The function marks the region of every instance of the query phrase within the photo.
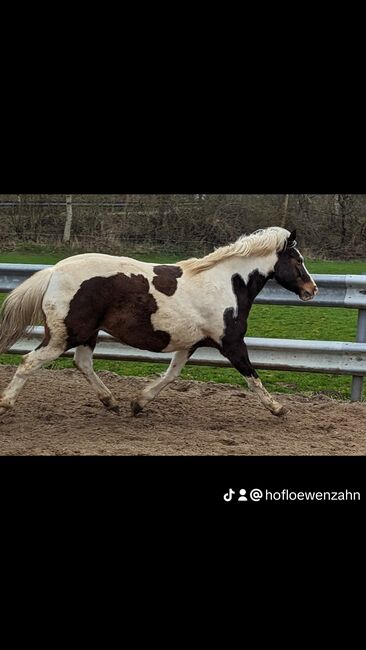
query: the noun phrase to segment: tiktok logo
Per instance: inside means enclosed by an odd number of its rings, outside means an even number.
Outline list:
[[[223,499],[228,502],[232,500],[233,496],[235,493],[235,491],[231,489],[229,489],[229,492],[224,494]]]
[[[224,494],[223,498],[226,502],[230,502],[232,499],[235,493],[236,492],[232,489],[231,490],[230,488],[228,492]],[[248,501],[248,499],[246,495],[246,490],[244,489],[240,489],[239,492],[240,495],[237,500],[240,501]],[[255,500],[257,499],[252,499]]]

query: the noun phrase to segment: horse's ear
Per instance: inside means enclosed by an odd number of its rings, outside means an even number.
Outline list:
[[[294,229],[290,234],[287,241],[289,245],[296,241],[296,229]]]

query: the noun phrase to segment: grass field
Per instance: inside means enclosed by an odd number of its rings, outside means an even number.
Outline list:
[[[357,310],[332,308],[299,308],[291,306],[269,306],[255,305],[251,312],[247,335],[261,337],[354,341],[356,332]],[[337,398],[350,398],[351,377],[310,373],[301,373],[278,371],[262,371],[258,373],[268,390],[287,393],[298,392],[309,394],[321,392]],[[15,263],[52,264],[76,252],[67,250],[46,252],[40,248],[31,247],[31,249],[0,253],[0,263]],[[242,384],[244,380],[234,369],[188,366],[182,372],[181,376],[186,379]],[[167,366],[162,364],[136,363],[95,360],[96,370],[110,370],[124,376],[144,376],[164,371]],[[307,268],[313,273],[346,274],[366,274],[366,261],[307,261]],[[141,255],[134,253],[134,257],[140,260],[163,263],[173,263],[179,261],[179,257],[172,255]],[[0,355],[0,363],[18,364],[20,359],[19,355]],[[72,360],[62,359],[53,363],[50,367],[72,367]],[[366,387],[362,398],[366,398]]]

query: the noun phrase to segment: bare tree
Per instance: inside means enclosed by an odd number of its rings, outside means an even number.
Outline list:
[[[340,231],[341,235],[340,242],[343,246],[347,237],[347,219],[351,210],[352,204],[352,196],[345,194],[337,194],[337,200],[339,208],[338,211],[338,215],[340,218]]]
[[[63,241],[67,244],[70,240],[71,235],[72,219],[72,195],[67,195],[66,198],[66,217],[63,237]]]
[[[228,194],[102,195],[6,195],[0,196],[0,238],[2,246],[12,247],[16,243],[35,242],[56,245],[61,241],[80,251],[102,251],[116,254],[164,250],[194,256],[234,240],[238,237],[260,228],[276,225],[298,230],[299,244],[315,255],[348,259],[358,257],[365,260],[366,240],[366,195],[332,194],[323,195],[311,194]]]
[[[285,196],[283,206],[282,218],[281,223],[281,227],[286,228],[287,220],[288,205],[289,199],[289,194],[285,194]]]

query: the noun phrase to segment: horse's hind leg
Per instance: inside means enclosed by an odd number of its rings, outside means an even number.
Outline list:
[[[55,341],[49,338],[49,334],[46,330],[46,337],[37,349],[23,356],[21,363],[15,373],[13,378],[5,390],[0,401],[0,416],[13,407],[18,396],[25,383],[33,373],[45,364],[53,361],[59,357],[64,351],[66,347],[65,342]]]
[[[85,345],[81,345],[76,348],[74,359],[74,365],[80,370],[94,390],[99,398],[107,409],[112,410],[118,413],[119,409],[118,404],[112,394],[93,370],[92,360],[93,356],[93,352],[96,342],[96,337]]]
[[[137,399],[131,402],[131,407],[133,415],[137,415],[142,410],[144,406],[156,397],[160,392],[164,388],[178,377],[182,369],[190,357],[191,351],[187,350],[185,351],[179,351],[175,353],[167,370],[163,376],[151,383],[138,395]]]

